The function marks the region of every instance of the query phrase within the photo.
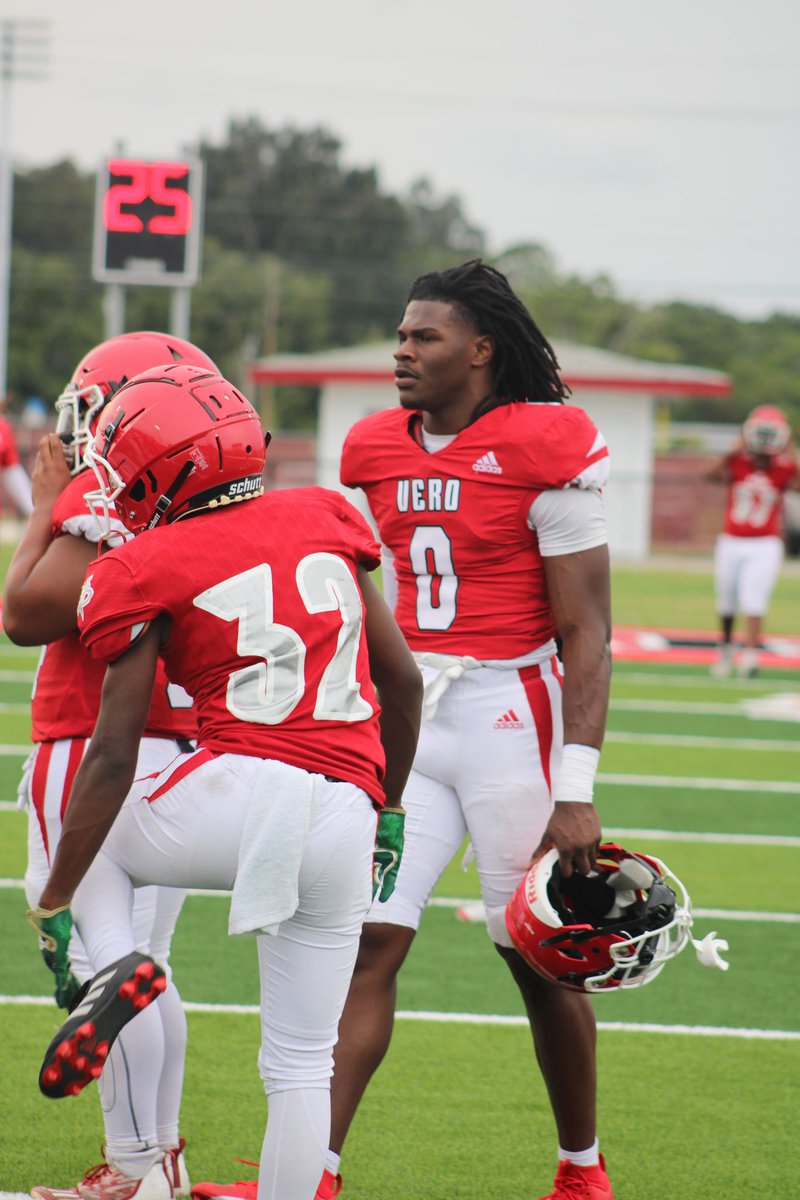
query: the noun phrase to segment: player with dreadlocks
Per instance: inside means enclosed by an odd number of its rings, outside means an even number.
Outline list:
[[[487,412],[514,399],[556,402],[566,402],[571,392],[558,373],[558,363],[553,349],[522,302],[513,291],[503,273],[479,260],[474,260],[444,272],[432,272],[419,277],[409,290],[408,301],[430,301],[448,303],[466,324],[474,324],[478,318],[483,333],[493,338],[492,389],[478,404],[469,418],[469,425]]]
[[[606,443],[584,411],[570,404],[553,350],[502,273],[476,260],[417,278],[410,290],[394,356],[400,407],[368,416],[350,430],[342,453],[341,478],[346,485],[363,488],[382,543],[384,592],[424,675],[425,695],[421,735],[402,803],[407,811],[404,853],[393,898],[369,913],[335,1051],[330,1155],[316,1198],[326,1200],[340,1191],[339,1153],[361,1097],[388,1048],[393,1022],[397,976],[437,881],[468,835],[476,860],[489,935],[520,990],[557,1126],[560,1160],[552,1200],[613,1200],[595,1132],[595,1022],[588,997],[550,983],[533,971],[513,949],[504,920],[505,908],[538,849],[556,847],[563,876],[586,874],[593,866],[602,826],[591,799],[606,717],[610,674],[609,566],[601,489],[609,471]]]

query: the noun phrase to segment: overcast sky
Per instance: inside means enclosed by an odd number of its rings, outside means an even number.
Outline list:
[[[494,254],[518,242],[540,241],[554,253],[558,267],[585,275],[607,272],[624,295],[645,300],[684,298],[759,317],[776,310],[800,313],[800,5],[790,0],[549,0],[352,0],[275,3],[268,0],[139,0],[134,4],[102,0],[0,0],[0,18],[47,18],[50,24],[47,81],[12,85],[11,146],[18,165],[47,165],[67,156],[90,169],[122,143],[126,152],[150,158],[175,156],[200,137],[222,142],[229,118],[256,115],[268,126],[322,124],[342,139],[344,164],[377,167],[383,188],[400,193],[423,175],[439,195],[458,194],[470,219],[485,231]]]

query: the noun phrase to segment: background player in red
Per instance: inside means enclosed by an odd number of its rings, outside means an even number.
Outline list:
[[[7,397],[0,397],[0,480],[3,492],[20,516],[27,517],[32,510],[31,491],[31,484],[25,469],[21,464],[12,426],[3,414]]]
[[[341,459],[342,482],[363,489],[386,552],[384,574],[399,623],[424,673],[425,703],[419,746],[406,792],[406,847],[395,891],[388,904],[369,913],[336,1050],[331,1151],[318,1197],[336,1194],[339,1151],[361,1096],[390,1043],[397,979],[434,885],[468,833],[476,860],[490,936],[521,991],[558,1130],[560,1163],[552,1198],[610,1200],[612,1193],[595,1134],[595,1021],[588,998],[546,982],[511,947],[503,912],[538,847],[556,847],[564,875],[591,870],[602,826],[592,802],[593,782],[605,726],[610,674],[609,565],[601,494],[609,470],[606,443],[584,411],[563,403],[567,395],[550,346],[502,274],[478,260],[421,277],[411,287],[395,353],[399,408],[368,416],[349,431]]]
[[[721,645],[711,673],[718,676],[728,676],[733,668],[734,650],[732,636],[736,615],[741,614],[745,617],[744,644],[737,665],[740,676],[749,677],[756,674],[763,622],[784,556],[783,525],[783,498],[787,488],[800,489],[800,473],[796,456],[791,443],[791,430],[783,412],[774,406],[762,405],[753,410],[743,424],[741,436],[731,450],[714,465],[706,476],[709,480],[728,484],[724,527],[716,542],[714,563],[715,573],[716,606],[721,628]]]
[[[373,854],[378,823],[377,884],[384,898],[391,889],[398,858],[399,802],[415,750],[422,693],[421,675],[388,609],[368,577],[380,555],[365,520],[338,494],[317,488],[263,493],[264,437],[255,411],[230,383],[207,371],[178,367],[146,372],[119,390],[103,413],[88,457],[101,481],[98,499],[139,535],[91,564],[78,606],[82,642],[96,659],[109,663],[94,737],[77,774],[55,862],[40,902],[49,911],[73,903],[90,956],[111,966],[110,988],[123,1008],[128,980],[114,975],[134,944],[126,915],[130,887],[150,883],[233,890],[229,927],[233,933],[256,933],[262,982],[262,1043],[259,1064],[270,1105],[258,1191],[259,1200],[311,1200],[322,1171],[329,1130],[333,1047],[373,883]],[[168,674],[195,697],[199,724],[198,747],[154,778],[138,781],[126,802],[160,653]],[[49,1080],[87,1083],[102,1050],[81,1044],[62,1055],[66,1032],[47,1063]],[[102,882],[104,905],[90,910],[81,893],[93,878]]]
[[[107,543],[85,496],[97,483],[81,459],[103,405],[125,380],[148,367],[185,360],[216,370],[212,361],[194,344],[157,332],[135,332],[108,339],[85,354],[57,403],[57,432],[42,440],[33,474],[34,509],[8,571],[5,588],[4,621],[11,639],[25,645],[45,643],[37,674],[31,709],[34,749],[20,788],[21,801],[29,812],[29,845],[25,885],[29,905],[36,907],[55,853],[70,787],[96,723],[105,665],[92,660],[79,641],[76,610],[87,565],[106,546],[131,537],[115,516]],[[177,990],[172,983],[157,1003],[121,1036],[99,1081],[104,1124],[104,1164],[90,1170],[76,1189],[34,1188],[38,1200],[82,1197],[87,1200],[170,1200],[171,1194],[188,1195],[189,1185],[178,1132],[186,1043],[186,1020]],[[160,664],[151,707],[140,746],[137,773],[159,770],[193,742],[197,721],[185,690],[169,684]],[[152,888],[137,891],[134,912],[137,945],[167,964],[172,934],[185,896],[181,890]],[[77,933],[70,946],[71,965],[79,982],[91,978],[102,963],[89,961]],[[57,966],[57,999],[67,1004],[72,988],[66,964]]]

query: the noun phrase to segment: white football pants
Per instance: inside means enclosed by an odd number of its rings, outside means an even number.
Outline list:
[[[716,602],[717,613],[721,616],[734,616],[738,614],[751,617],[763,617],[767,612],[769,601],[783,562],[784,544],[779,536],[737,537],[727,534],[720,534],[716,541],[714,559]]]
[[[132,925],[135,949],[152,955],[166,968],[170,984],[162,996],[123,1031],[113,1047],[98,1083],[105,1130],[105,1150],[108,1160],[132,1178],[141,1178],[166,1150],[178,1144],[187,1032],[186,1019],[178,992],[171,980],[169,961],[171,938],[186,894],[179,889],[148,887],[136,891],[127,923]],[[88,739],[64,739],[35,746],[20,785],[20,803],[28,809],[28,858],[24,885],[29,906],[35,907],[46,882],[60,836],[63,817],[72,783],[88,743]],[[136,775],[158,772],[180,752],[173,739],[146,738],[141,741]],[[105,963],[91,962],[76,928],[70,943],[70,958],[75,975],[82,982],[92,977]]]
[[[552,812],[551,790],[560,762],[563,739],[561,708],[561,680],[557,660],[550,659],[539,665],[513,669],[474,667],[452,682],[438,701],[434,717],[423,720],[414,766],[402,799],[406,809],[405,844],[395,891],[385,904],[373,904],[367,920],[417,929],[422,913],[437,882],[468,833],[475,856],[490,938],[501,946],[511,946],[504,919],[505,905],[525,874]],[[436,668],[421,666],[426,685],[436,674]]]
[[[232,888],[237,871],[240,842],[250,800],[296,775],[313,780],[310,823],[297,879],[299,903],[293,915],[281,923],[276,934],[257,936],[261,989],[261,1045],[258,1064],[270,1105],[259,1180],[258,1200],[312,1200],[323,1169],[330,1128],[330,1082],[338,1025],[353,971],[363,919],[370,904],[376,813],[370,798],[354,784],[332,781],[274,761],[227,753],[210,759],[204,750],[182,758],[160,777],[134,787],[88,874],[77,891],[73,905],[92,962],[109,963],[132,950],[135,940],[129,917],[132,888],[148,884],[223,890]]]

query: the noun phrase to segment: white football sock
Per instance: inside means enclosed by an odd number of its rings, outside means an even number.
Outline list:
[[[341,1156],[329,1149],[326,1156],[325,1163],[325,1170],[327,1171],[335,1177],[338,1175]]]
[[[170,981],[166,989],[152,1007],[156,1009],[161,1019],[164,1041],[163,1065],[158,1086],[156,1109],[156,1131],[159,1144],[163,1151],[179,1145],[179,1118],[184,1078],[185,1057],[187,1040],[187,1021],[179,994],[174,984]]]
[[[142,1010],[121,1032],[111,1050],[98,1082],[105,1129],[106,1159],[130,1178],[142,1178],[161,1155],[156,1129],[156,1098],[164,1059],[164,1033],[156,1003]]]
[[[315,1193],[321,1178],[330,1131],[330,1090],[326,1087],[306,1087],[270,1093],[268,1097],[269,1108],[267,1126],[260,1160],[258,1200],[306,1200]]]
[[[596,1138],[592,1146],[582,1151],[569,1151],[565,1150],[560,1147],[558,1151],[559,1161],[568,1160],[578,1166],[583,1167],[595,1166],[599,1164],[599,1142]]]

